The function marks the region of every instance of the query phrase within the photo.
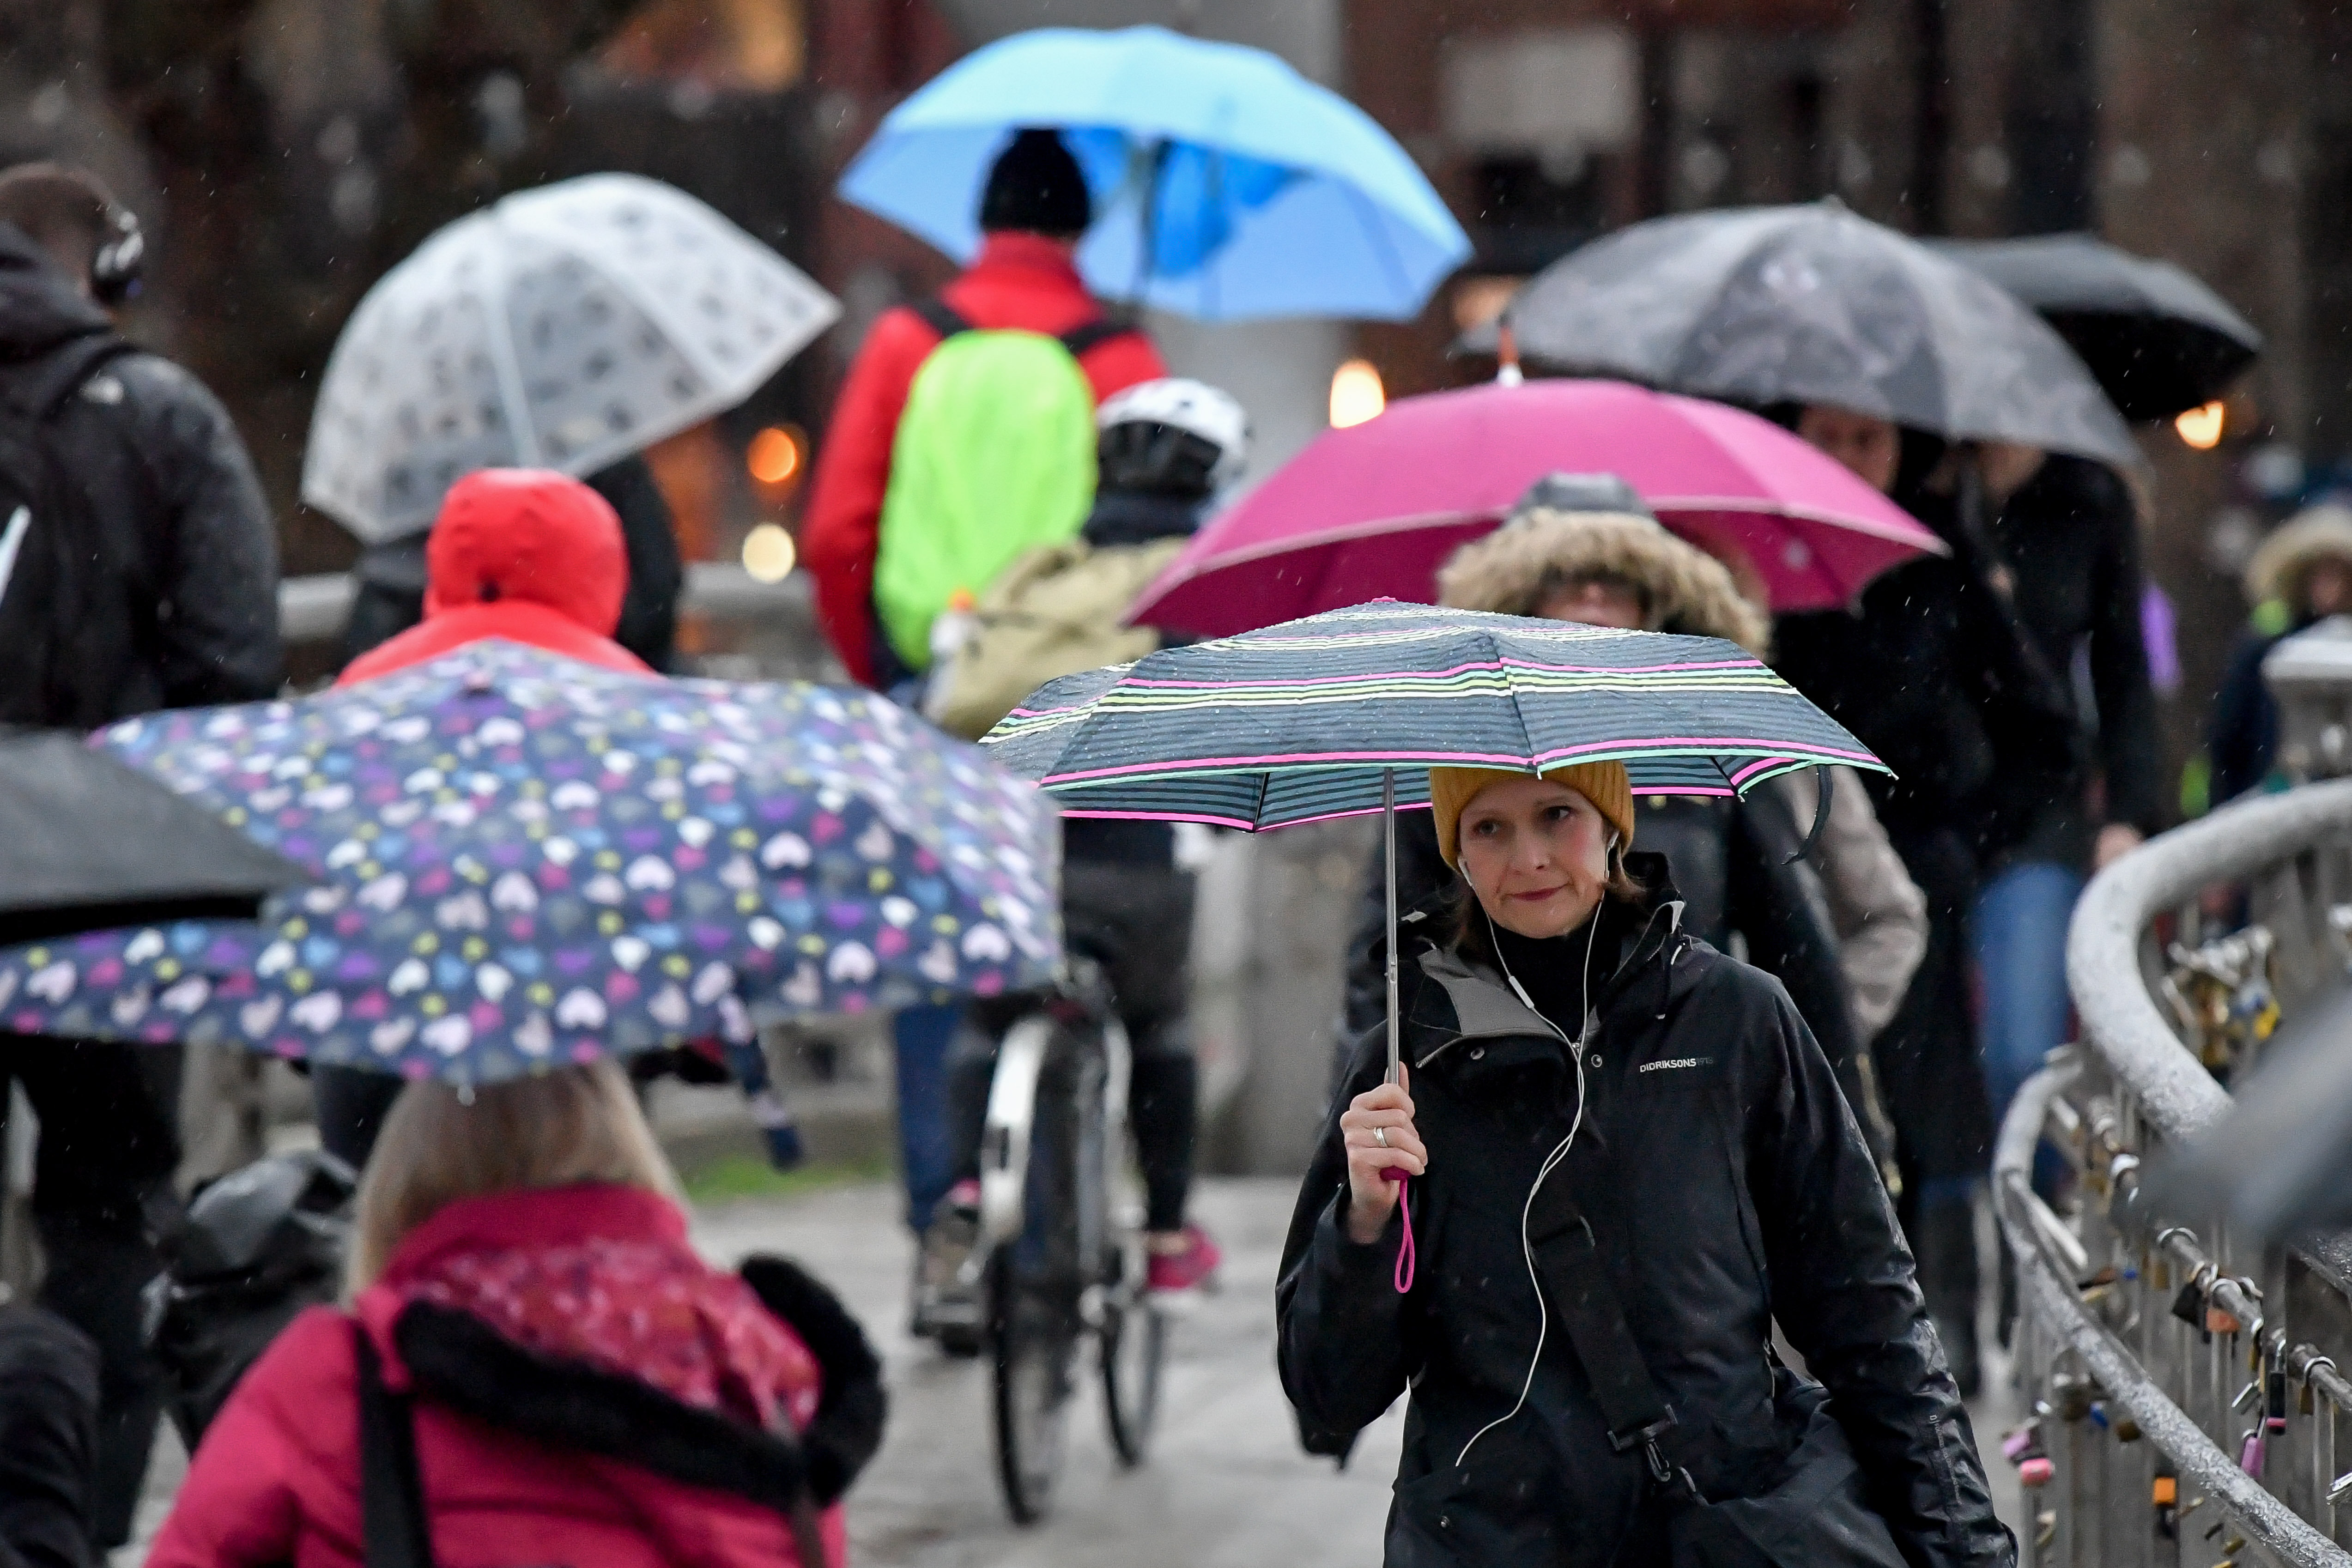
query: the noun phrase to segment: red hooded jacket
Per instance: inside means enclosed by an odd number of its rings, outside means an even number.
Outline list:
[[[436,1561],[447,1568],[556,1563],[610,1568],[803,1568],[778,1496],[813,1494],[828,1504],[815,1521],[830,1568],[843,1563],[842,1466],[825,1471],[819,1391],[841,1363],[811,1351],[838,1331],[819,1321],[807,1340],[767,1307],[768,1284],[709,1269],[688,1247],[684,1217],[669,1200],[637,1187],[585,1186],[502,1194],[452,1203],[402,1239],[379,1282],[358,1296],[352,1313],[319,1307],[298,1316],[246,1375],[204,1439],[148,1560],[150,1568],[363,1568],[354,1322],[372,1336],[388,1388],[412,1394],[418,1465]],[[870,1427],[879,1440],[878,1380]]]
[[[802,559],[815,580],[819,613],[828,637],[852,678],[866,685],[874,683],[872,581],[897,429],[913,379],[940,339],[914,311],[900,307],[882,314],[870,330],[836,398],[818,461],[800,543]],[[1064,245],[1038,235],[1010,232],[989,235],[974,262],[940,293],[945,302],[975,328],[1061,334],[1103,316],[1103,308],[1088,293]],[[1140,332],[1128,332],[1099,342],[1079,360],[1099,402],[1119,390],[1168,374],[1157,350]]]
[[[426,545],[427,586],[424,621],[351,662],[337,683],[347,685],[424,663],[476,640],[499,637],[622,673],[653,674],[648,666],[613,640],[629,580],[620,518],[596,492],[575,479],[544,469],[485,469],[466,476],[450,487]]]

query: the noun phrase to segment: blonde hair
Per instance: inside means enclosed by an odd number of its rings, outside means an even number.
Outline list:
[[[467,1091],[429,1080],[412,1082],[400,1093],[372,1151],[360,1188],[347,1287],[354,1294],[377,1281],[402,1239],[453,1202],[490,1194],[593,1183],[634,1186],[677,1198],[679,1186],[638,1105],[627,1076],[614,1061],[604,1060]]]

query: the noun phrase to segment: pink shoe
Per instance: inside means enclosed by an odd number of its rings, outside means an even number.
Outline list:
[[[1185,1243],[1181,1250],[1164,1252],[1153,1249],[1149,1255],[1148,1289],[1153,1292],[1175,1292],[1197,1290],[1210,1283],[1222,1260],[1221,1250],[1200,1226],[1188,1224],[1181,1233]]]
[[[957,1182],[946,1196],[944,1202],[947,1207],[977,1213],[982,1202],[982,1185],[977,1178],[966,1178]]]

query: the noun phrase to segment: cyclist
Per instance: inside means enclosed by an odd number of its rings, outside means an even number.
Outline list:
[[[1069,946],[1102,964],[1133,1051],[1129,1103],[1146,1192],[1150,1290],[1163,1295],[1189,1291],[1211,1280],[1221,1256],[1206,1231],[1186,1219],[1196,1131],[1196,1068],[1187,1014],[1194,878],[1177,862],[1174,829],[1165,822],[1072,819],[1064,821],[1064,922]],[[1149,580],[1200,524],[1217,491],[1239,473],[1246,455],[1247,424],[1243,409],[1229,394],[1194,381],[1171,378],[1148,382],[1105,401],[1097,415],[1099,489],[1079,537],[1095,572],[1113,574],[1106,558],[1126,558],[1129,583]],[[957,1278],[977,1236],[979,1149],[999,1030],[1013,1015],[999,1004],[975,1011],[950,1060],[949,1100],[957,1181],[926,1241],[919,1282],[917,1328],[976,1320],[976,1303]],[[1085,586],[1085,565],[1040,579],[1028,560],[1007,574],[1031,582],[1005,619],[1024,624],[1068,619],[1074,603],[1115,627],[1133,590],[1107,598]],[[1010,684],[1025,690],[1066,670],[1042,667],[1022,671]],[[991,646],[984,625],[975,651]]]
[[[912,514],[901,558],[910,566],[940,568],[958,553],[945,548],[939,514],[977,515],[1005,528],[1033,525],[1000,507],[1003,494],[1066,496],[1082,479],[1055,470],[1061,442],[990,442],[991,407],[1019,411],[1055,389],[1051,374],[1033,374],[1025,386],[991,388],[959,409],[952,399],[918,400],[919,383],[952,342],[968,357],[1003,356],[1046,345],[1002,341],[1026,333],[1058,339],[1082,377],[1076,451],[1082,466],[1092,403],[1166,371],[1143,333],[1108,320],[1079,275],[1073,256],[1093,216],[1092,198],[1077,163],[1054,131],[1020,131],[992,165],[979,205],[983,245],[971,264],[933,299],[886,310],[874,323],[838,395],[816,467],[802,544],[826,635],[852,679],[898,697],[910,696],[926,642],[901,614],[895,642],[882,612],[886,559],[892,553],[894,506]],[[908,1226],[921,1234],[950,1180],[945,1159],[944,1062],[961,1014],[954,1007],[910,1007],[892,1020]],[[919,496],[922,478],[962,479],[964,497]],[[903,446],[950,459],[902,474],[897,456]],[[907,430],[919,400],[945,417],[938,426]],[[1024,471],[1003,486],[977,470],[1008,462]],[[1065,538],[1084,512],[1083,488],[1062,530]],[[975,592],[995,576],[992,570],[976,581],[949,582]],[[1041,419],[1032,429],[1060,429]]]

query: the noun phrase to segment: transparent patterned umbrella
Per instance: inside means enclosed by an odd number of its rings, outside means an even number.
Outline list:
[[[490,465],[547,466],[582,476],[740,402],[838,317],[835,299],[763,244],[691,196],[655,180],[607,172],[521,192],[443,228],[369,290],[338,340],[320,389],[305,459],[302,497],[372,544],[427,528],[448,486],[467,472]]]

